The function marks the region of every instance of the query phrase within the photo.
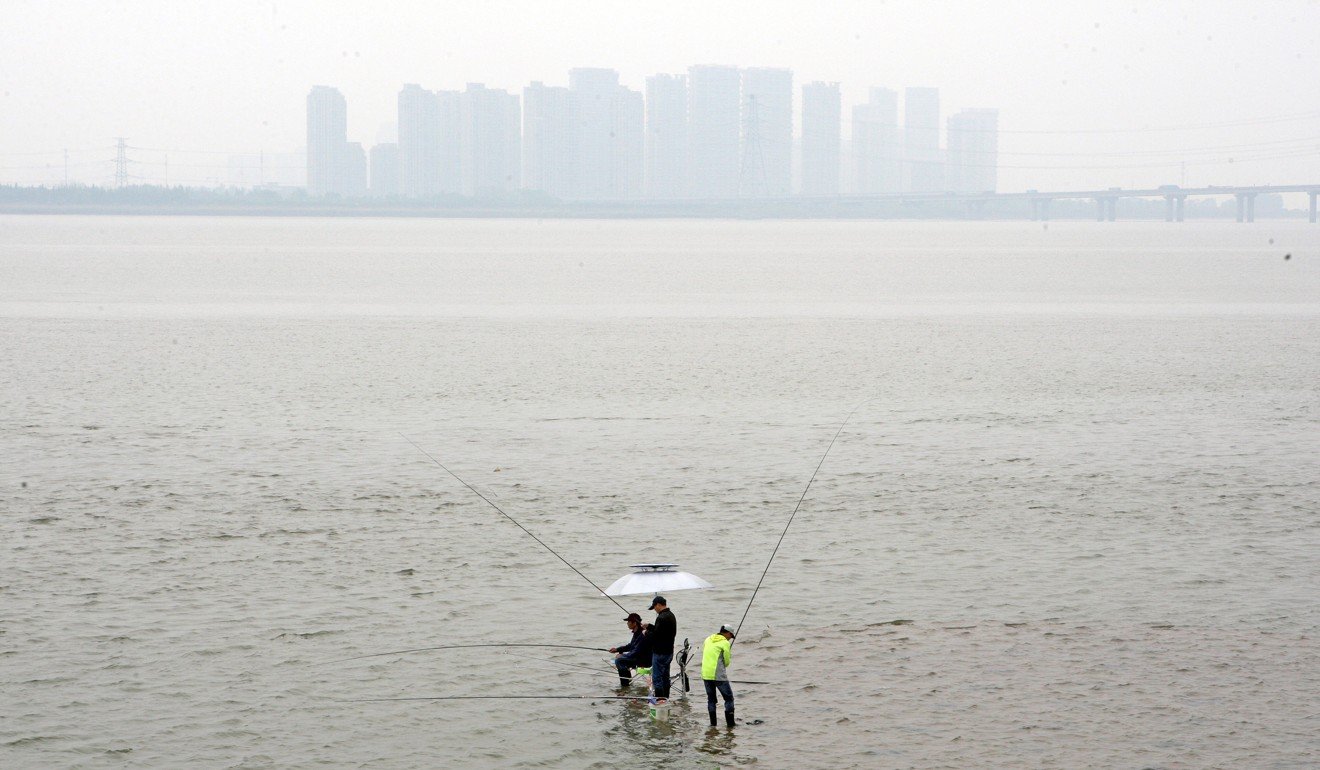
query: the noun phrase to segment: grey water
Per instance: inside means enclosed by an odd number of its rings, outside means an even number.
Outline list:
[[[7,767],[837,767],[1304,768],[1320,763],[1320,466],[1320,228],[1303,223],[649,222],[97,217],[0,217],[0,765]],[[739,617],[811,473],[844,417],[858,404],[805,499],[734,646],[734,676],[771,682],[737,688],[739,727],[708,731],[699,687],[666,724],[652,723],[641,704],[612,699],[352,702],[356,699],[470,695],[615,695],[604,652],[464,649],[328,663],[348,656],[445,644],[528,641],[608,647],[627,639],[620,610],[411,446],[411,437],[603,586],[640,561],[675,561],[717,587],[669,596],[683,637],[698,641]],[[620,600],[645,616],[648,596]]]

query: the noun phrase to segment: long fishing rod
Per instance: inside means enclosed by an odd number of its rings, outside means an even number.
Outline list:
[[[461,695],[459,696],[403,697],[393,698],[343,699],[335,699],[339,702],[349,703],[372,702],[406,701],[472,700],[479,699],[567,699],[590,700],[650,700],[650,696],[621,696],[599,695]]]
[[[620,604],[584,574],[528,529],[513,518],[479,491],[454,473],[409,437],[401,433],[400,435],[439,467],[457,480],[541,545],[567,566],[590,584],[603,596],[607,598],[626,613],[630,612]]]
[[[507,655],[522,660],[535,660],[555,664],[564,667],[576,669],[581,669],[598,674],[604,674],[613,675],[617,673],[617,669],[608,669],[592,666],[561,661],[555,659],[536,656],[521,655],[513,653],[504,653]]]
[[[391,651],[325,661],[321,665],[378,657],[428,651],[455,649],[505,647],[545,647],[575,649],[608,652],[608,648],[600,648],[574,645],[558,644],[512,643],[480,643],[478,644],[455,644]]]
[[[776,684],[775,682],[746,680],[725,680],[732,684],[759,685],[767,685]],[[574,673],[584,675],[591,675],[591,672],[583,671],[572,671],[574,672],[564,671],[565,674]],[[613,676],[617,672],[611,671],[602,671],[598,672]],[[550,662],[555,662],[548,659],[544,659]]]
[[[576,671],[573,673],[585,673],[614,675],[618,672],[613,669],[605,669],[547,658],[536,656],[517,655],[513,653],[506,653],[512,657],[524,660],[536,660],[556,664],[564,667],[576,669],[585,669],[585,671]],[[740,680],[727,680],[735,684],[746,684],[767,685],[773,683],[764,681]]]
[[[807,484],[778,541],[756,586],[735,632],[735,638],[740,631],[743,624],[770,567],[792,523],[819,471],[838,437],[853,415],[864,405],[875,398],[868,398],[853,408],[841,424],[827,447]]]

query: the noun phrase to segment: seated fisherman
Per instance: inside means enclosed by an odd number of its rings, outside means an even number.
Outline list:
[[[617,653],[614,661],[619,674],[620,684],[624,688],[631,684],[632,670],[639,667],[646,668],[650,666],[652,655],[649,635],[638,613],[630,613],[625,620],[629,629],[632,633],[632,638],[627,644],[609,649],[610,653]]]

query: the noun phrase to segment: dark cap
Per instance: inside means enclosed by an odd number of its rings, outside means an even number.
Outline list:
[[[641,618],[639,614],[635,613],[630,613],[625,619],[625,621],[641,623]]]
[[[667,602],[663,596],[656,595],[653,600],[648,609],[654,609],[657,604],[663,604],[667,606]]]

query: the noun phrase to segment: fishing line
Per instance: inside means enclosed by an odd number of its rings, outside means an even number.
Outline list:
[[[735,632],[736,638],[771,565],[793,521],[820,469],[838,437],[853,415],[862,406],[875,399],[874,397],[867,399],[860,403],[847,415],[829,444],[806,486],[779,539],[756,586]]]
[[[402,437],[430,459],[439,467],[457,480],[510,521],[517,526],[595,588],[601,595],[606,597],[624,612],[630,612],[569,562],[528,529],[510,516],[497,505],[476,489],[455,474],[419,445],[406,435],[399,433]]]
[[[650,696],[621,696],[599,695],[462,695],[460,696],[400,697],[396,698],[344,699],[334,699],[338,702],[348,703],[369,702],[405,701],[467,700],[472,699],[568,699],[591,700],[650,700]]]
[[[369,658],[429,651],[455,649],[504,647],[546,647],[589,650],[595,651],[608,652],[608,648],[599,648],[575,645],[557,644],[511,643],[480,643],[476,644],[454,644],[420,648],[415,648],[370,654],[320,662],[320,665],[358,660]]]

